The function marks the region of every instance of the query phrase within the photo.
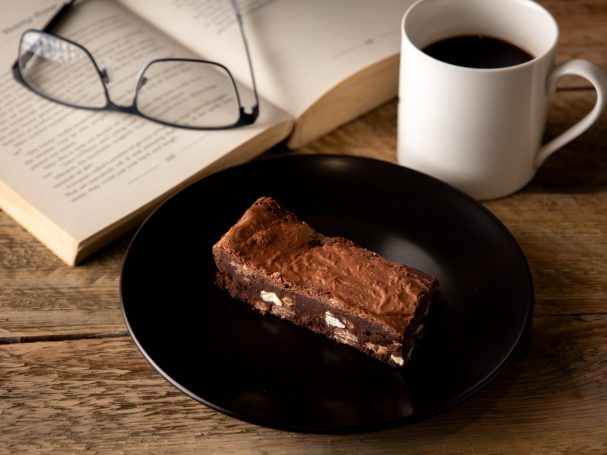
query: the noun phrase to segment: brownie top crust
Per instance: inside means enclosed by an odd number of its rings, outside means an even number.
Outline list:
[[[397,331],[404,330],[421,300],[433,293],[438,284],[434,277],[416,269],[389,261],[374,253],[360,247],[352,241],[339,237],[328,237],[316,231],[289,211],[283,209],[270,198],[260,198],[247,210],[241,218],[215,246],[228,249],[247,265],[264,270],[267,274],[280,279],[287,285],[316,290],[317,294],[330,298],[340,306],[354,307],[383,321]],[[354,302],[364,302],[364,306],[356,306]]]

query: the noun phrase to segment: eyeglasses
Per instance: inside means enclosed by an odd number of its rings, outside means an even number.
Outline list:
[[[243,107],[236,83],[230,71],[222,64],[206,60],[169,58],[153,60],[144,67],[139,76],[132,104],[128,106],[115,104],[109,96],[108,85],[110,78],[106,69],[101,69],[89,51],[80,44],[50,32],[73,5],[74,0],[63,5],[42,30],[28,30],[23,33],[20,43],[18,57],[12,68],[14,78],[33,92],[49,100],[71,107],[92,110],[108,110],[134,114],[165,125],[184,128],[208,130],[234,128],[254,123],[259,113],[259,102],[249,50],[242,23],[242,19],[236,0],[230,0],[233,8],[243,41],[252,83],[255,100],[248,113]]]

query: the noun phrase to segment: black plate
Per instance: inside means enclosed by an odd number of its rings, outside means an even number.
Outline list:
[[[458,191],[430,177],[396,165],[370,159],[334,156],[291,156],[256,161],[227,170],[198,181],[164,203],[140,228],[128,250],[122,271],[121,296],[125,319],[131,334],[144,356],[166,379],[188,395],[217,410],[249,422],[281,429],[308,432],[352,432],[382,429],[432,415],[463,400],[491,380],[504,367],[520,343],[532,315],[533,289],[529,269],[521,250],[506,228],[486,209]],[[354,350],[272,316],[262,316],[216,287],[211,247],[258,196],[268,195],[327,235],[343,235],[392,260],[410,264],[438,276],[445,301],[411,363],[404,370],[384,365]]]

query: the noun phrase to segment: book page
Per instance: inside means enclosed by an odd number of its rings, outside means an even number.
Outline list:
[[[230,130],[214,131],[188,130],[164,126],[137,116],[116,112],[82,110],[53,103],[35,94],[14,80],[10,68],[16,58],[20,35],[26,28],[42,26],[58,6],[57,0],[20,0],[11,7],[10,13],[2,16],[0,30],[0,151],[0,182],[5,190],[0,196],[3,209],[24,224],[25,204],[40,214],[36,219],[48,219],[77,242],[81,242],[201,173],[205,169],[234,150],[240,155],[234,157],[234,163],[248,159],[287,136],[292,122],[285,113],[262,100],[259,119],[254,125]],[[110,76],[109,91],[111,99],[118,105],[132,104],[138,74],[143,65],[155,57],[196,57],[192,53],[112,1],[89,0],[77,4],[56,32],[87,47]],[[259,141],[255,148],[242,147],[273,128],[278,128],[272,137]],[[43,227],[25,225],[34,234]]]
[[[373,63],[398,54],[400,49],[400,24],[403,14],[413,0],[239,0],[256,76],[259,91],[267,99],[296,117],[300,116],[325,93],[342,81]],[[229,0],[166,0],[155,3],[152,9],[143,0],[120,0],[139,14],[204,57],[226,64],[243,83],[250,80],[240,36]]]

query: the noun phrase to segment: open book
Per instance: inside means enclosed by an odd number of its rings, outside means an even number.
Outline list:
[[[22,0],[12,3],[0,16],[0,207],[64,261],[72,266],[99,247],[134,227],[162,200],[203,175],[249,160],[283,140],[294,149],[397,95],[400,19],[412,0],[239,0],[260,96],[260,116],[252,126],[220,131],[194,131],[164,126],[132,115],[74,109],[45,100],[14,81],[11,73],[21,33],[28,28],[42,28],[60,5],[59,0]],[[245,106],[252,105],[251,81],[246,56],[229,0],[86,0],[76,3],[64,21],[53,32],[86,46],[100,63],[112,71],[109,96],[118,104],[131,104],[139,71],[150,60],[167,57],[198,58],[220,62],[228,67],[236,79]]]

